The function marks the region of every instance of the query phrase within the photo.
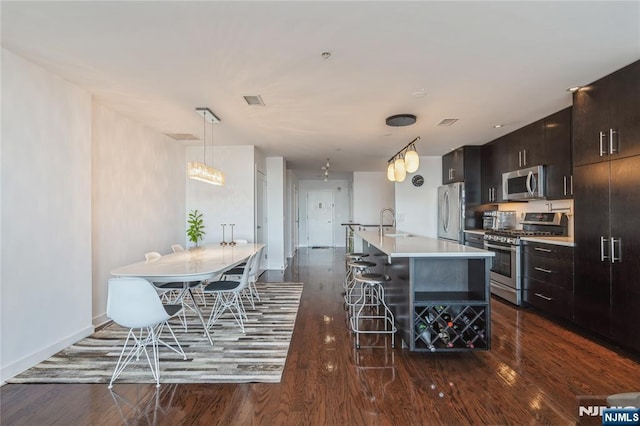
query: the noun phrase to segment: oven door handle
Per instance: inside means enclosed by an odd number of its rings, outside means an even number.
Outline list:
[[[486,248],[490,248],[498,250],[509,251],[515,252],[516,250],[516,248],[511,246],[507,247],[508,246],[502,246],[490,244],[486,242],[484,244],[485,249]]]

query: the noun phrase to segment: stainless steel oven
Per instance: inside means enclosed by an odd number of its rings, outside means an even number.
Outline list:
[[[522,299],[520,268],[520,243],[514,244],[506,242],[492,241],[484,240],[484,249],[492,252],[496,255],[492,259],[490,275],[490,280],[491,292],[496,295],[517,305],[521,305]]]

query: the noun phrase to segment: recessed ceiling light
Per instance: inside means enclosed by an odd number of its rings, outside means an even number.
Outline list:
[[[497,124],[492,127],[494,128],[501,128],[505,125],[501,124]]]
[[[571,93],[579,91],[581,88],[581,86],[573,86],[575,87],[571,87],[566,90],[570,92],[571,92]]]
[[[327,51],[323,52],[322,51],[321,57],[326,60],[330,58],[331,57],[331,53]]]

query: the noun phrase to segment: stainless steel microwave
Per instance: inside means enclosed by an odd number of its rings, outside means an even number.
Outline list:
[[[545,198],[545,167],[541,165],[509,172],[503,173],[502,177],[503,197],[504,200],[521,200]]]

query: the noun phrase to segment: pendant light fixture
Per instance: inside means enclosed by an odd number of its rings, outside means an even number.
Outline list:
[[[211,184],[216,185],[224,185],[225,181],[225,176],[223,172],[207,165],[206,162],[206,125],[207,121],[212,124],[212,152],[213,150],[213,124],[220,122],[217,116],[208,108],[196,108],[196,112],[203,117],[203,162],[201,163],[196,161],[188,163],[187,172],[189,178]]]
[[[406,178],[406,173],[413,173],[419,169],[419,156],[415,148],[415,144],[421,137],[417,137],[388,160],[387,173],[387,179],[392,182],[403,182]],[[404,127],[412,125],[416,122],[416,116],[411,114],[398,114],[386,118],[386,125],[394,127]]]

